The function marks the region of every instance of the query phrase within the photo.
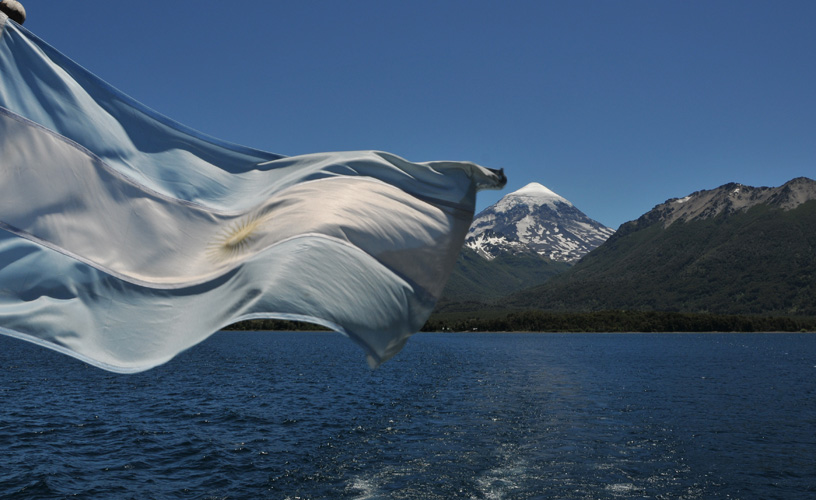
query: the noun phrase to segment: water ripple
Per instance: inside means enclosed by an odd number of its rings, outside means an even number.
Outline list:
[[[816,421],[815,335],[556,335],[420,334],[399,356],[376,371],[368,370],[357,347],[333,333],[221,333],[162,367],[137,375],[113,375],[20,341],[0,337],[0,497],[14,499],[206,498],[461,499],[773,498],[804,499],[816,495],[813,432]]]

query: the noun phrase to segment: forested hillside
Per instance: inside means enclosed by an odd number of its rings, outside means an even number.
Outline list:
[[[816,199],[786,211],[766,204],[757,205],[747,210],[687,221],[677,221],[666,227],[659,221],[640,220],[626,224],[606,242],[565,273],[536,288],[517,292],[501,303],[506,307],[561,311],[591,311],[614,309],[696,312],[721,314],[816,315]]]

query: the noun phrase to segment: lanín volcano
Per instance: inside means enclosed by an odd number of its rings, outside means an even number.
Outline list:
[[[588,217],[566,199],[540,184],[533,182],[506,196],[477,215],[469,231],[465,244],[483,258],[491,260],[502,254],[514,254],[532,251],[553,261],[573,264],[610,237],[615,231]]]

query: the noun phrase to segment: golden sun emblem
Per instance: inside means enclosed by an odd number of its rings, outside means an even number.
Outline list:
[[[263,223],[265,219],[254,214],[232,224],[232,225],[221,232],[215,241],[207,248],[207,254],[210,259],[217,262],[224,261],[240,255],[248,250],[257,236],[257,230]]]

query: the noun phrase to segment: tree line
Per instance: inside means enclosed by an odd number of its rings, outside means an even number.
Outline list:
[[[505,314],[467,315],[462,314],[434,315],[424,326],[423,331],[554,332],[779,332],[816,332],[816,317],[792,317],[762,316],[646,311],[627,311],[611,310],[591,312],[547,312],[536,310],[513,311]]]
[[[592,312],[547,312],[536,310],[528,310],[507,312],[495,311],[465,312],[432,315],[421,331],[428,332],[461,331],[509,332],[691,332],[816,332],[816,317],[791,317],[736,315],[648,311],[630,311],[612,310]],[[270,319],[253,319],[229,325],[225,330],[278,331],[305,331],[328,330],[323,327],[309,323]]]

